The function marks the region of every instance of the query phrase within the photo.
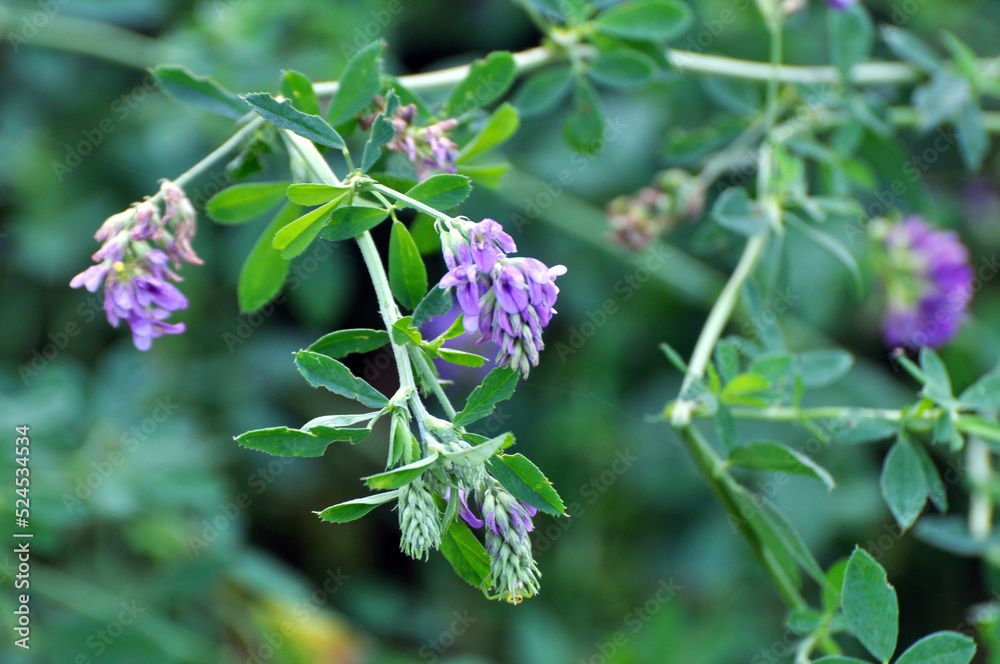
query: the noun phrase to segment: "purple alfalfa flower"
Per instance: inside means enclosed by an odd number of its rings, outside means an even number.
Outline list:
[[[454,254],[450,249],[445,248],[445,259],[450,269],[441,279],[439,287],[443,289],[454,288],[457,301],[464,315],[463,322],[466,332],[471,333],[476,331],[481,308],[480,298],[489,287],[487,279],[478,269],[472,259],[470,249],[467,244],[459,244]]]
[[[843,11],[847,9],[856,4],[858,0],[827,0],[827,4],[831,7],[835,9]]]
[[[418,179],[422,181],[437,171],[449,173],[455,173],[457,169],[455,161],[458,155],[457,146],[445,133],[458,125],[458,119],[449,118],[425,127],[418,127],[413,124],[417,114],[415,105],[409,104],[398,108],[391,120],[396,134],[386,146],[390,150],[404,153],[416,168]]]
[[[479,270],[484,274],[491,274],[498,259],[516,251],[516,246],[511,236],[505,232],[500,224],[494,220],[488,218],[473,225],[470,231],[470,241],[469,245],[472,258]]]
[[[918,217],[911,217],[888,226],[876,225],[876,233],[881,235],[885,252],[885,283],[887,294],[887,307],[882,324],[883,339],[888,346],[917,348],[926,346],[936,348],[948,343],[956,336],[965,318],[965,313],[972,296],[971,286],[974,275],[969,262],[969,253],[955,232],[935,229]]]
[[[183,323],[169,323],[166,319],[175,311],[188,308],[187,298],[167,280],[180,281],[180,277],[168,267],[168,261],[178,266],[181,261],[198,264],[202,262],[191,248],[190,240],[195,230],[194,208],[181,189],[166,180],[161,188],[165,211],[163,217],[153,199],[137,204],[125,212],[112,216],[100,228],[94,236],[104,244],[92,257],[96,264],[75,276],[69,284],[74,288],[84,287],[91,293],[104,286],[104,307],[109,323],[116,328],[124,319],[132,330],[134,344],[141,350],[149,350],[153,339],[166,334],[179,334],[186,330]],[[158,243],[163,249],[154,248]]]

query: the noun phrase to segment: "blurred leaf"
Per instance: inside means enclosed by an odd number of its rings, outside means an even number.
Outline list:
[[[348,501],[329,507],[320,512],[316,512],[321,519],[336,523],[348,522],[362,517],[376,507],[380,505],[398,498],[398,490],[394,490]]]
[[[479,386],[474,389],[467,399],[465,406],[456,416],[453,421],[455,427],[464,427],[491,414],[497,403],[508,399],[512,396],[518,380],[518,373],[514,370],[504,367],[497,367],[490,372]]]
[[[920,350],[920,366],[927,380],[921,393],[932,400],[949,402],[953,400],[951,383],[946,366],[935,351],[927,346]]]
[[[428,289],[426,269],[418,249],[405,225],[394,220],[390,237],[389,254],[389,278],[392,291],[397,300],[406,308],[412,310],[422,300]]]
[[[437,352],[440,359],[453,364],[469,367],[482,367],[485,363],[485,358],[479,355],[463,351],[441,347]]]
[[[302,350],[295,353],[295,363],[300,372],[310,385],[314,387],[323,387],[333,392],[351,399],[355,399],[370,407],[382,408],[390,403],[388,399],[365,381],[353,375],[346,366],[336,360],[325,355],[309,351]]]
[[[725,449],[732,450],[738,446],[738,438],[735,420],[730,409],[723,403],[719,403],[713,417],[713,423],[718,436]]]
[[[309,432],[281,427],[277,427],[246,432],[235,438],[236,442],[241,446],[279,456],[302,457],[315,457],[322,456],[327,448],[336,439],[327,435],[319,435]],[[355,430],[347,432],[341,440],[355,443],[367,436],[371,432],[367,429]]]
[[[586,79],[578,78],[577,83],[574,108],[564,121],[563,126],[563,135],[569,146],[581,152],[587,154],[597,153],[603,145],[604,115],[600,100],[594,87]]]
[[[856,3],[844,10],[827,12],[830,55],[831,60],[840,72],[844,81],[849,80],[849,74],[853,65],[868,59],[874,45],[875,37],[874,26],[866,8],[862,3]]]
[[[533,506],[543,512],[554,515],[565,515],[565,507],[560,497],[544,474],[529,460],[521,454],[512,454],[491,458],[489,462],[490,473],[516,498]]]
[[[753,360],[748,368],[748,374],[752,374],[761,376],[765,378],[769,384],[778,382],[790,374],[793,366],[794,356],[786,351],[775,351],[762,354]]]
[[[733,113],[741,115],[749,115],[758,111],[761,106],[761,95],[756,83],[737,79],[731,80],[718,77],[699,78],[699,82],[706,93],[715,103]]]
[[[944,68],[945,64],[928,46],[911,32],[891,25],[883,25],[880,29],[881,35],[892,51],[899,57],[911,63],[928,73],[933,73]]]
[[[771,442],[756,442],[736,447],[729,452],[728,459],[729,464],[744,468],[759,470],[774,470],[809,476],[819,480],[825,484],[830,491],[835,487],[835,483],[831,475],[824,469],[808,457],[779,443]]]
[[[985,555],[986,552],[1000,544],[1000,537],[995,530],[986,540],[973,535],[969,531],[967,519],[963,516],[928,516],[919,520],[914,529],[914,535],[919,539],[931,545],[958,556],[969,557]]]
[[[822,587],[827,583],[827,577],[810,551],[798,532],[787,518],[774,503],[764,496],[759,496],[758,503],[761,517],[768,526],[781,542],[793,559]]]
[[[281,256],[281,252],[272,246],[273,236],[281,229],[301,214],[301,208],[287,203],[280,210],[255,243],[242,267],[238,281],[237,291],[240,310],[244,313],[253,312],[262,307],[280,292],[290,267],[290,262]]]
[[[263,118],[268,122],[279,128],[289,130],[309,140],[332,148],[341,149],[345,148],[345,143],[338,133],[318,115],[306,114],[293,107],[291,101],[287,100],[279,102],[266,93],[253,93],[242,96],[244,100]]]
[[[955,424],[951,411],[944,408],[935,422],[933,433],[933,442],[937,444],[946,444],[950,446],[953,451],[960,450],[964,445],[964,439],[958,431]]]
[[[688,374],[688,366],[680,354],[668,344],[666,342],[662,342],[658,346],[673,366],[683,374]]]
[[[209,199],[205,206],[207,215],[218,223],[230,224],[241,223],[255,218],[274,207],[283,201],[289,182],[267,182],[238,184],[227,187]]]
[[[752,374],[741,374],[732,379],[723,389],[720,395],[722,401],[729,404],[753,404],[757,402],[752,399],[748,400],[747,395],[751,395],[766,389],[769,387],[769,383],[764,377]]]
[[[805,387],[810,388],[818,388],[832,384],[847,374],[853,365],[854,358],[848,351],[836,349],[803,352],[797,356],[797,365]]]
[[[888,583],[885,571],[879,563],[861,548],[855,548],[847,564],[842,595],[842,604],[845,617],[852,631],[865,648],[880,661],[889,661],[896,647],[899,614],[897,597],[894,588]]]
[[[364,148],[361,164],[361,168],[362,172],[368,172],[377,161],[381,155],[381,148],[390,142],[395,136],[395,128],[390,119],[384,115],[384,113],[377,116],[372,125],[371,131]]]
[[[437,174],[432,176],[405,192],[407,196],[438,210],[447,210],[456,206],[467,198],[471,190],[468,178],[462,175],[452,174]]]
[[[656,63],[646,56],[630,49],[620,49],[612,51],[599,52],[596,57],[589,61],[587,67],[587,72],[596,82],[615,87],[633,87],[643,85],[651,80],[657,69]]]
[[[494,190],[499,188],[503,177],[510,169],[511,165],[507,162],[495,164],[463,164],[458,166],[457,170],[459,174],[469,177],[474,182],[478,185]]]
[[[947,491],[943,481],[931,456],[922,444],[917,443],[911,447],[917,454],[923,471],[926,484],[928,488],[928,495],[935,506],[942,512],[947,511],[948,506]]]
[[[968,80],[946,70],[941,70],[933,75],[929,82],[918,87],[914,90],[912,100],[914,105],[920,113],[920,127],[924,130],[928,130],[939,125],[948,120],[957,118],[962,109],[970,105],[972,91]]]
[[[457,575],[472,586],[480,588],[483,584],[490,571],[490,557],[480,542],[464,523],[456,518],[442,536],[440,548],[442,553],[452,566]]]
[[[325,335],[309,346],[307,350],[334,358],[340,358],[352,353],[366,353],[377,349],[389,343],[389,335],[385,330],[363,329],[346,329],[332,332]]]
[[[754,235],[767,228],[769,223],[764,215],[755,209],[745,189],[734,187],[726,190],[720,194],[711,211],[712,218],[718,223],[729,230],[748,237]]]
[[[387,218],[388,214],[386,210],[377,207],[357,206],[342,206],[334,210],[328,223],[320,231],[320,237],[332,241],[339,241],[351,239],[373,228],[381,223]]]
[[[281,78],[280,85],[281,94],[292,102],[293,106],[304,113],[318,116],[320,112],[319,103],[311,82],[308,77],[294,70],[285,70]]]
[[[444,115],[454,117],[488,104],[502,96],[512,83],[516,72],[516,66],[512,55],[506,51],[495,51],[483,59],[477,60],[470,65],[470,71],[466,78],[453,89],[444,106]]]
[[[171,97],[180,102],[233,119],[238,119],[251,110],[238,96],[224,88],[212,78],[194,74],[184,67],[177,65],[161,65],[152,69],[151,72],[158,86]]]
[[[896,664],[969,664],[976,652],[976,643],[971,637],[956,632],[944,631],[929,635],[917,641],[896,660]]]
[[[432,452],[431,454],[414,462],[388,471],[363,478],[367,486],[373,489],[397,489],[411,482],[421,476],[438,458],[438,452]]]
[[[381,89],[381,54],[385,43],[381,40],[376,40],[361,49],[351,57],[338,81],[338,87],[327,111],[327,120],[332,125],[337,126],[349,120],[374,101],[374,97]]]
[[[859,296],[863,293],[863,285],[859,266],[850,251],[837,238],[830,234],[819,230],[807,224],[790,214],[786,213],[782,215],[787,223],[798,231],[805,237],[814,243],[843,265],[846,269]]]
[[[958,142],[963,159],[968,169],[972,171],[978,171],[989,148],[990,138],[983,124],[982,115],[979,108],[974,101],[969,101],[961,109],[954,118],[955,125],[958,131]]]
[[[342,196],[344,194],[350,191],[350,188],[314,183],[303,183],[301,184],[292,184],[287,187],[286,196],[290,201],[299,205],[308,206],[322,205]]]
[[[505,102],[494,111],[483,128],[459,152],[456,162],[460,164],[503,143],[516,133],[519,125],[518,111],[511,105]]]
[[[520,87],[513,97],[512,102],[514,106],[518,108],[522,117],[533,117],[546,113],[555,107],[566,95],[569,91],[573,80],[573,71],[567,66],[556,66],[531,75]]]
[[[848,418],[842,421],[843,427],[837,430],[832,437],[834,443],[848,445],[876,442],[899,434],[899,423],[873,418],[865,418],[857,420]]]
[[[911,526],[924,508],[929,491],[925,474],[918,454],[907,439],[901,437],[893,446],[886,457],[880,481],[883,496],[899,525],[905,530]]]
[[[692,20],[691,11],[685,4],[671,0],[640,0],[615,6],[600,13],[593,22],[597,28],[603,32],[621,37],[652,41],[666,41],[682,34],[688,27]]]
[[[976,410],[990,410],[1000,408],[1000,373],[993,373],[983,376],[961,394],[959,400],[964,407]]]

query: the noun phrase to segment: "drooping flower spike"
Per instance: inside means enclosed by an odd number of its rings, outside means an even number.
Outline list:
[[[965,313],[972,296],[973,271],[969,263],[969,253],[954,231],[936,230],[919,217],[912,216],[891,224],[883,222],[872,224],[873,234],[880,239],[884,250],[884,276],[887,304],[882,324],[884,342],[891,347],[939,347],[948,343],[956,336],[965,318]]]
[[[418,179],[422,181],[435,172],[456,173],[455,159],[458,155],[458,147],[445,133],[458,125],[458,119],[449,118],[428,126],[420,127],[413,124],[417,110],[415,105],[409,104],[397,109],[391,120],[396,133],[390,142],[386,145],[388,149],[406,154],[417,170]]]
[[[166,211],[163,215],[153,202],[147,200],[107,219],[94,236],[104,244],[92,257],[96,264],[75,276],[69,284],[74,288],[84,287],[92,293],[104,286],[104,309],[110,325],[117,327],[122,320],[127,322],[132,332],[134,345],[140,350],[149,350],[154,339],[166,334],[179,334],[185,331],[185,324],[165,321],[174,312],[188,307],[186,296],[168,281],[181,281],[180,277],[167,266],[168,261],[178,268],[181,261],[193,264],[203,264],[189,243],[196,229],[194,208],[182,190],[171,182],[165,180],[160,189]]]
[[[543,349],[542,332],[556,312],[554,308],[559,290],[555,283],[556,278],[566,273],[566,268],[560,264],[551,268],[533,258],[508,256],[517,249],[514,241],[495,220],[487,219],[475,224],[465,219],[455,219],[454,226],[442,233],[443,255],[449,270],[440,281],[439,288],[453,288],[464,315],[465,332],[480,334],[479,344],[488,339],[499,347],[497,362],[519,370],[525,377],[539,361],[539,352]]]

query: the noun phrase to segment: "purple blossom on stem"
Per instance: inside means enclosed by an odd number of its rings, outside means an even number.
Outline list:
[[[926,346],[937,348],[951,341],[957,334],[965,318],[965,313],[972,296],[971,284],[974,276],[969,261],[969,253],[954,231],[936,230],[918,217],[909,217],[884,229],[883,242],[887,256],[886,285],[888,302],[882,325],[883,338],[887,346],[917,348]]]
[[[827,4],[831,7],[838,10],[845,10],[856,4],[858,0],[827,0]]]
[[[555,312],[554,306],[559,290],[554,280],[566,272],[566,268],[560,265],[550,268],[534,258],[507,256],[517,249],[513,240],[495,220],[487,219],[474,225],[465,220],[455,220],[460,227],[443,233],[444,257],[449,269],[439,283],[440,288],[455,288],[456,296],[464,315],[463,321],[467,333],[480,332],[480,342],[490,339],[500,348],[496,362],[518,369],[527,377],[530,367],[538,365],[539,353],[543,348],[542,329],[547,326]]]
[[[412,103],[398,108],[391,120],[396,133],[386,147],[391,150],[404,153],[416,168],[418,179],[422,181],[437,171],[448,173],[456,173],[455,161],[458,155],[457,146],[445,133],[458,125],[458,119],[449,118],[425,127],[417,127],[412,124],[416,116],[416,107]]]
[[[96,264],[77,275],[69,282],[72,288],[84,287],[92,293],[104,286],[104,309],[110,325],[117,327],[123,319],[132,331],[134,345],[141,350],[149,350],[153,339],[166,334],[179,334],[185,331],[184,323],[169,323],[166,319],[174,312],[188,307],[187,298],[169,281],[181,281],[180,277],[166,265],[170,261],[177,267],[181,261],[196,264],[203,263],[189,244],[195,230],[194,208],[181,189],[166,180],[161,188],[166,212],[162,217],[153,201],[145,201],[105,221],[94,237],[104,244],[92,257]],[[153,248],[152,243],[160,243],[164,249]]]

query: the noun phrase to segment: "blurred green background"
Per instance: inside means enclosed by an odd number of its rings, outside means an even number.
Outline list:
[[[684,226],[667,236],[668,245],[634,257],[605,242],[603,207],[608,199],[643,187],[660,168],[691,164],[665,154],[665,136],[702,129],[728,117],[698,77],[669,74],[637,92],[602,91],[608,115],[624,127],[600,154],[582,160],[563,144],[559,126],[566,109],[525,123],[505,152],[515,167],[499,191],[477,190],[462,211],[474,220],[488,216],[507,224],[523,254],[569,267],[541,364],[495,419],[548,474],[570,508],[572,519],[535,518],[543,593],[517,607],[489,602],[455,576],[439,554],[422,564],[399,553],[396,513],[384,508],[359,521],[334,527],[311,512],[365,493],[357,478],[382,469],[385,431],[356,448],[332,447],[322,459],[281,459],[238,448],[231,438],[247,429],[297,423],[346,407],[335,396],[309,388],[294,369],[290,354],[332,329],[373,326],[378,319],[361,260],[348,242],[311,249],[296,260],[287,301],[256,316],[239,315],[234,291],[240,266],[266,220],[233,228],[202,222],[194,245],[207,264],[184,269],[187,333],[161,339],[145,354],[105,321],[98,296],[67,287],[97,248],[91,236],[104,218],[155,192],[158,179],[180,174],[232,133],[228,122],[177,104],[154,89],[143,68],[158,63],[181,63],[238,91],[275,90],[282,69],[296,69],[317,80],[332,80],[343,67],[349,48],[381,36],[388,41],[389,72],[403,74],[461,63],[494,49],[518,50],[538,44],[538,33],[514,3],[498,0],[321,2],[53,0],[0,5],[0,262],[0,408],[3,487],[12,486],[14,425],[30,424],[32,440],[32,650],[29,657],[11,645],[13,545],[3,544],[0,661],[68,663],[279,662],[764,662],[782,660],[793,638],[783,625],[784,608],[665,424],[648,422],[680,387],[677,375],[655,347],[664,340],[688,355],[716,291],[739,253],[737,241]],[[990,574],[977,562],[937,551],[909,535],[884,546],[891,518],[879,495],[877,478],[884,448],[820,450],[818,457],[840,483],[833,493],[799,479],[768,488],[766,474],[748,480],[786,509],[825,565],[873,541],[902,599],[902,644],[937,629],[963,629],[969,606],[991,599]],[[898,406],[911,397],[914,386],[893,372],[878,336],[879,300],[872,278],[862,299],[853,294],[842,269],[823,253],[789,236],[791,310],[780,319],[793,350],[841,345],[859,356],[850,377],[810,398],[815,403]],[[952,149],[898,203],[961,232],[977,263],[994,257],[1000,244],[997,162],[991,155],[981,175],[967,174]],[[995,55],[1000,1],[870,3],[874,17],[932,36],[950,29],[984,55]],[[698,20],[674,45],[758,60],[767,57],[762,25],[744,3],[710,0],[692,4]],[[988,279],[974,301],[971,322],[944,355],[959,389],[995,366],[1000,348],[1000,297]],[[825,63],[825,5],[814,1],[789,20],[786,61]],[[871,171],[879,183],[930,138],[906,131]],[[395,389],[377,354],[354,361],[351,368],[384,390]],[[755,425],[741,430],[742,438],[805,442],[801,429]],[[187,189],[198,204],[215,192],[224,173],[218,169]],[[545,186],[567,167],[575,173],[567,192],[545,203]],[[131,31],[106,34],[76,17],[106,22]],[[531,204],[544,208],[538,221],[515,229],[514,215],[533,217]],[[12,492],[5,488],[0,519],[12,523]],[[712,23],[726,10],[736,18],[717,37]],[[477,377],[460,375],[454,391],[460,400]],[[277,153],[269,158],[272,175],[288,168]],[[963,490],[950,487],[955,509],[964,509]],[[603,321],[597,313],[610,300],[618,310]],[[441,275],[441,261],[429,259],[432,276]],[[639,288],[616,287],[631,276]]]

